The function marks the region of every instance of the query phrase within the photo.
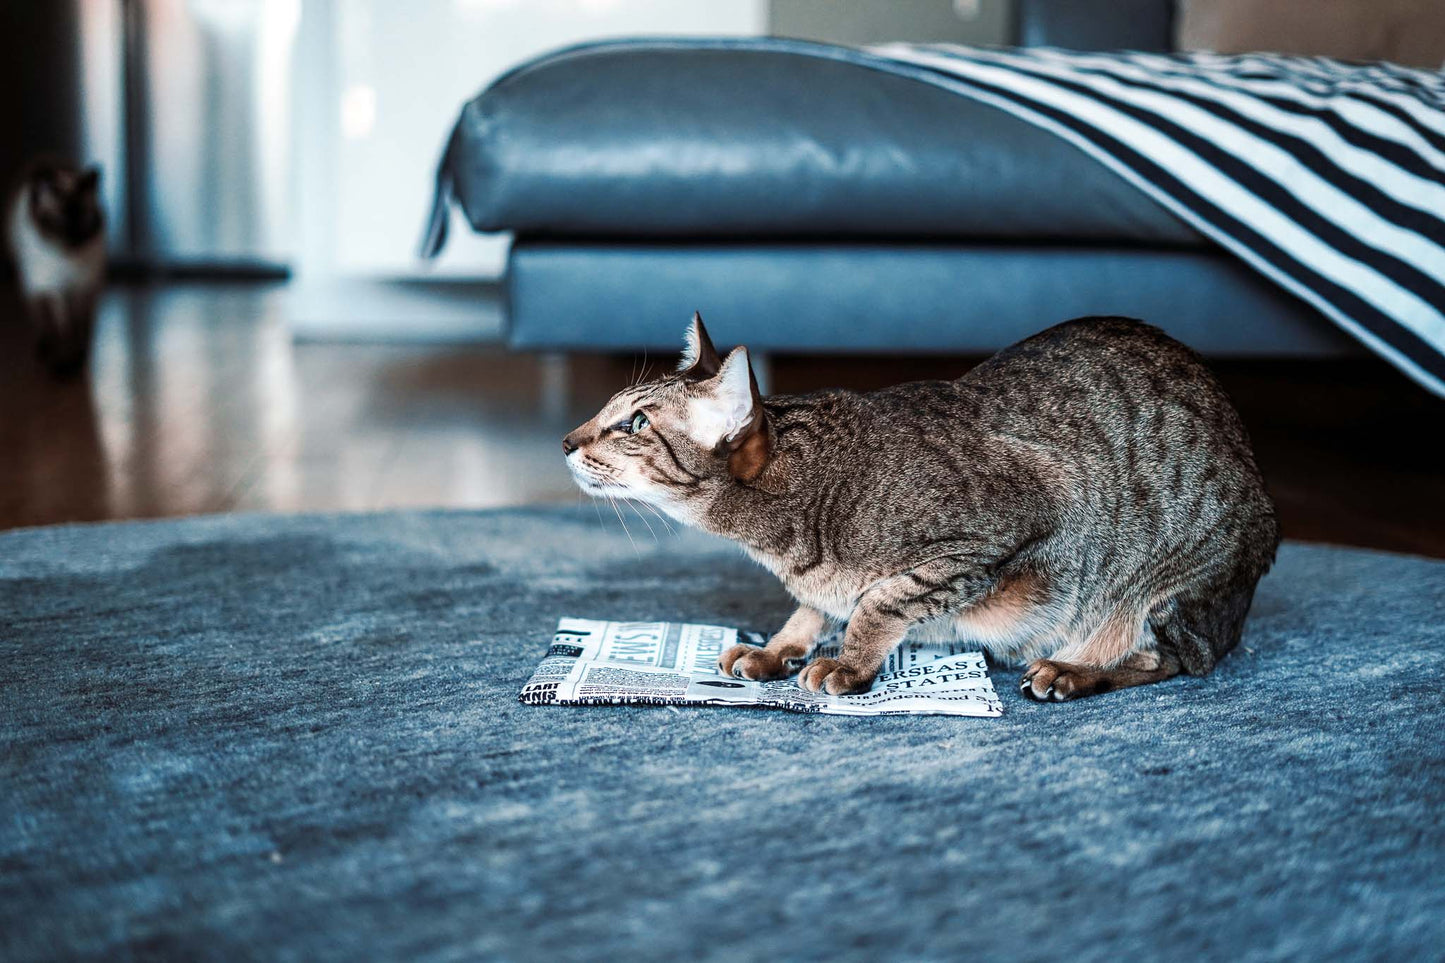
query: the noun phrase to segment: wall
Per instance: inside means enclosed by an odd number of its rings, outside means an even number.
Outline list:
[[[564,45],[612,36],[762,33],[767,25],[765,0],[433,0],[405,4],[389,0],[305,0],[297,48],[297,209],[300,213],[295,314],[302,335],[322,337],[385,337],[388,331],[411,338],[463,336],[497,327],[495,307],[478,298],[475,311],[453,285],[451,298],[428,298],[420,279],[455,280],[500,277],[505,261],[506,237],[474,235],[455,211],[448,247],[437,264],[421,264],[415,254],[429,206],[436,162],[461,106],[504,71],[537,54]]]
[[[76,157],[81,147],[80,113],[79,10],[73,2],[10,2],[0,3],[0,105],[0,185],[7,187],[36,153],[45,152]]]

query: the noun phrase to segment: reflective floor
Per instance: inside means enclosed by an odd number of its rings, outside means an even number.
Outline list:
[[[0,339],[0,372],[6,400],[0,427],[0,524],[7,527],[69,521],[251,510],[271,511],[352,510],[421,505],[497,506],[578,498],[560,461],[559,439],[607,398],[607,386],[629,374],[626,362],[579,358],[573,364],[511,355],[495,347],[374,344],[293,344],[285,323],[285,289],[278,286],[188,286],[120,288],[108,294],[87,379],[57,384],[33,364],[18,327],[7,318]],[[564,383],[571,368],[582,385]]]
[[[287,331],[284,286],[192,284],[120,287],[107,295],[90,372],[78,381],[57,384],[36,367],[7,297],[0,337],[0,527],[232,511],[351,511],[403,506],[484,507],[579,500],[560,459],[559,439],[636,373],[642,359],[574,355],[565,359],[513,354],[496,345],[294,344]],[[1289,536],[1445,556],[1445,405],[1369,358],[1343,363],[1222,362],[1216,366],[1242,409]],[[831,385],[867,388],[914,378],[957,376],[966,360],[775,358],[772,373],[776,391],[800,391]]]

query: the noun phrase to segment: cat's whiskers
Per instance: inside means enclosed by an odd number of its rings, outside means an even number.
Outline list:
[[[657,536],[646,516],[643,515],[637,507],[637,503],[629,498],[626,503],[644,523],[656,543],[658,540]]]
[[[654,506],[650,502],[643,501],[639,503],[647,508],[664,526],[667,531],[670,535],[675,534],[675,530],[672,526],[670,520]]]
[[[624,519],[614,496],[607,495],[608,500],[614,511],[625,533],[635,552],[640,554],[640,550],[636,544],[627,527]]]

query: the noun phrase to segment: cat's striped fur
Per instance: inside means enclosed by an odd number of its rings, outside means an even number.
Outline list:
[[[723,654],[722,671],[746,678],[775,678],[801,670],[800,685],[835,693],[863,690],[904,634],[968,638],[1004,659],[1028,662],[1021,688],[1033,698],[1058,701],[1188,673],[1204,674],[1237,643],[1256,584],[1272,562],[1279,535],[1276,520],[1241,421],[1225,394],[1195,353],[1149,325],[1121,318],[1086,318],[1058,325],[997,354],[956,381],[916,382],[866,394],[841,390],[761,399],[743,347],[721,360],[697,317],[693,319],[681,372],[621,392],[593,419],[563,440],[569,465],[584,490],[645,500],[688,524],[734,539],[779,577],[801,605],[765,649],[741,646]],[[807,660],[819,635],[833,618],[849,622],[840,658]]]

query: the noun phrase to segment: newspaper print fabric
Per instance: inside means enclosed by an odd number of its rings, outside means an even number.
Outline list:
[[[647,705],[752,707],[843,715],[936,714],[984,717],[1002,716],[1002,705],[990,681],[983,655],[962,643],[931,644],[906,642],[891,654],[868,692],[843,697],[807,692],[792,679],[756,683],[720,675],[714,666],[722,650],[740,642],[761,645],[767,640],[762,634],[721,626],[663,622],[615,622],[563,617],[544,658],[520,693],[520,702],[536,705]],[[819,656],[836,656],[842,640],[840,632],[822,641]]]

